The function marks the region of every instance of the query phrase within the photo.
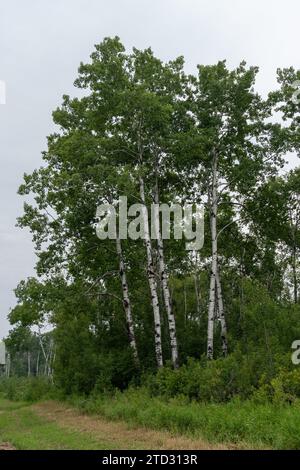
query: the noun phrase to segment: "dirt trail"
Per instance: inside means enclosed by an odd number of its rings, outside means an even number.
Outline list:
[[[31,408],[34,412],[46,419],[55,423],[61,427],[79,432],[91,434],[92,438],[100,441],[111,442],[114,448],[125,449],[174,450],[199,450],[212,449],[219,450],[234,449],[234,446],[227,447],[223,445],[213,445],[201,439],[194,439],[173,435],[170,433],[162,431],[151,430],[139,427],[130,427],[123,422],[114,422],[108,421],[101,417],[84,415],[75,409],[57,402],[46,402],[33,405]]]
[[[2,442],[4,443],[0,443],[0,451],[5,450],[16,450],[15,447],[13,447],[10,443],[6,442]]]

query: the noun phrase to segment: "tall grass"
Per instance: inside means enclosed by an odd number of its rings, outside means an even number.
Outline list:
[[[300,449],[300,400],[296,399],[292,404],[282,403],[261,403],[251,400],[234,399],[226,403],[202,403],[190,401],[184,396],[173,398],[169,398],[152,395],[148,388],[131,388],[124,392],[117,392],[113,394],[93,394],[88,397],[81,397],[75,396],[68,399],[71,403],[87,413],[100,415],[110,420],[122,420],[133,426],[142,426],[147,428],[168,430],[174,433],[205,439],[214,443],[218,442],[251,448]],[[0,380],[0,392],[2,396],[10,400],[16,400],[25,402],[60,398],[61,394],[46,378],[13,378]]]
[[[164,429],[173,432],[190,436],[204,438],[212,442],[219,442],[235,444],[243,443],[246,447],[255,448],[300,449],[300,402],[297,401],[291,405],[258,404],[251,401],[234,400],[225,404],[186,403],[185,400],[175,399],[167,401],[159,398],[150,397],[147,391],[142,389],[133,389],[123,393],[118,392],[113,398],[107,396],[91,397],[86,400],[77,400],[76,404],[89,413],[96,413],[112,420],[123,420],[134,425],[140,425],[156,429]]]
[[[2,377],[4,378],[0,378],[0,392],[3,397],[10,400],[16,401],[20,401],[33,402],[43,399],[50,398],[54,398],[56,395],[56,391],[54,387],[49,378],[45,377],[16,377],[6,378]]]

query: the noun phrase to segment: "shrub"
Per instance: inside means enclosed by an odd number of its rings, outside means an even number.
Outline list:
[[[32,402],[37,401],[41,399],[54,397],[56,394],[55,388],[48,377],[33,377],[29,378],[21,377],[12,377],[10,378],[2,378],[0,381],[0,391],[5,398],[15,401],[28,401]]]
[[[146,383],[152,396],[162,395],[168,398],[180,396],[186,397],[190,400],[209,402],[218,402],[227,401],[237,395],[243,398],[247,398],[251,395],[254,385],[258,380],[253,364],[242,359],[244,358],[237,353],[229,356],[225,359],[218,359],[214,361],[208,361],[203,358],[199,361],[193,359],[189,359],[186,365],[175,371],[168,367],[162,368],[156,375],[148,377]]]

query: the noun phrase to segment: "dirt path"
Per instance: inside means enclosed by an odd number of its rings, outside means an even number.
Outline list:
[[[15,450],[15,446],[14,448],[10,443],[6,442],[2,442],[4,443],[0,443],[0,451],[5,450]]]
[[[66,429],[89,434],[98,441],[112,442],[113,448],[126,449],[173,450],[198,450],[211,449],[222,450],[235,447],[227,447],[223,445],[213,445],[203,440],[197,439],[192,439],[173,435],[169,432],[150,430],[145,428],[137,427],[132,428],[122,422],[112,422],[99,417],[84,415],[75,409],[56,402],[47,402],[34,405],[30,408],[37,414],[50,422],[54,422],[61,427]]]

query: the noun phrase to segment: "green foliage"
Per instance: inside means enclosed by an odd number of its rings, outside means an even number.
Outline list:
[[[231,356],[225,359],[221,359],[211,362],[204,359],[201,361],[189,360],[187,364],[175,371],[170,368],[161,369],[156,375],[148,379],[148,383],[149,389],[152,395],[165,396],[169,398],[179,396],[187,397],[190,400],[209,402],[218,402],[227,401],[236,394],[244,395],[249,393],[249,377],[239,369],[238,362],[235,357]]]
[[[35,402],[42,399],[48,399],[52,397],[56,394],[55,389],[52,383],[48,378],[44,377],[34,377],[30,378],[20,377],[13,377],[11,378],[0,378],[0,391],[1,395],[10,400],[16,401],[31,402]]]
[[[300,398],[300,369],[286,370],[280,369],[278,374],[270,381],[266,381],[265,375],[261,377],[261,384],[259,388],[254,392],[253,396],[253,400],[258,403],[264,403],[271,402],[278,405],[287,403],[290,404],[294,402]]]
[[[299,270],[299,168],[279,177],[285,153],[292,150],[299,151],[299,106],[291,103],[292,82],[300,75],[293,68],[278,72],[280,89],[265,99],[254,91],[258,67],[249,67],[243,62],[231,71],[224,60],[213,65],[199,65],[196,75],[186,76],[182,57],[165,63],[155,57],[151,49],[126,51],[119,37],[105,39],[95,47],[88,64],[81,64],[75,86],[84,91],[79,99],[64,95],[62,105],[53,112],[53,119],[58,128],[48,139],[48,148],[43,154],[43,166],[25,177],[18,193],[32,196],[32,204],[26,203],[19,225],[30,229],[38,258],[36,269],[39,279],[32,278],[20,282],[16,290],[17,304],[8,316],[14,327],[6,341],[11,356],[11,375],[38,374],[37,360],[42,348],[31,328],[51,324],[54,330],[44,337],[52,364],[44,371],[66,395],[86,395],[126,389],[131,382],[146,382],[151,395],[210,403],[228,402],[234,398],[286,402],[298,397],[297,373],[293,371],[289,355],[292,342],[300,337]],[[155,376],[154,326],[145,250],[142,240],[121,240],[140,367],[135,366],[129,344],[132,334],[129,330],[119,270],[119,258],[114,239],[98,240],[95,231],[95,215],[98,204],[110,202],[117,208],[118,196],[127,195],[129,205],[140,201],[139,180],[144,181],[146,205],[153,201],[153,187],[157,188],[160,203],[205,203],[205,243],[199,257],[186,251],[184,240],[165,240],[163,250],[175,317],[181,367],[176,372],[165,366]],[[211,214],[215,216],[218,245],[217,253],[228,332],[229,356],[222,359],[219,322],[215,321],[214,361],[208,362],[203,358],[206,348],[210,268],[212,257]],[[158,268],[157,246],[153,240],[153,273],[157,283],[162,331],[163,360],[166,364],[170,358],[169,322],[164,307],[162,291],[162,275]],[[271,117],[278,108],[291,123],[274,123]],[[216,178],[217,211],[211,211],[212,182]]]
[[[297,369],[287,373],[282,371],[267,384],[261,385],[250,400],[242,400],[237,397],[227,403],[198,403],[194,400],[190,401],[184,396],[179,393],[180,386],[176,389],[175,396],[171,398],[170,390],[174,390],[174,372],[169,369],[159,373],[156,384],[160,386],[163,396],[155,393],[148,382],[146,387],[135,388],[131,387],[123,392],[100,393],[97,389],[89,397],[76,395],[69,397],[68,401],[87,413],[96,414],[111,420],[122,420],[134,425],[140,425],[148,428],[169,430],[173,433],[207,439],[212,442],[220,442],[250,448],[299,449],[300,444],[299,435],[300,404],[299,397],[300,371]],[[57,391],[48,383],[41,384],[40,380],[34,379],[8,379],[0,381],[0,393],[15,400],[30,401],[48,398],[54,398]],[[4,403],[6,410],[16,410],[25,404],[16,405]],[[27,417],[22,415],[21,428],[27,425]],[[190,363],[189,368],[195,372],[196,364]],[[7,432],[7,422],[2,420],[3,429]],[[32,420],[29,421],[33,433],[35,428]],[[273,397],[265,395],[266,391],[271,392]],[[165,393],[167,387],[169,394]]]
[[[186,403],[182,398],[163,400],[159,397],[151,397],[147,389],[130,389],[123,393],[117,392],[114,397],[104,396],[93,397],[80,403],[81,408],[87,412],[99,414],[111,420],[123,420],[134,425],[139,425],[155,429],[165,429],[175,433],[196,437],[204,438],[212,442],[220,442],[232,444],[243,445],[248,448],[300,449],[299,429],[300,409],[300,401],[295,401],[294,405],[272,404],[268,403],[258,404],[253,401],[246,401],[234,400],[225,404],[210,404]]]
[[[168,398],[183,397],[189,401],[210,402],[224,402],[232,400],[233,398],[248,399],[254,396],[259,402],[259,397],[264,401],[263,397],[272,401],[278,400],[280,392],[282,392],[282,401],[290,401],[299,397],[300,375],[300,370],[285,370],[281,368],[284,361],[288,368],[290,357],[283,358],[279,355],[278,360],[273,363],[271,373],[268,357],[259,357],[259,353],[253,353],[246,356],[236,352],[223,359],[219,359],[212,362],[203,358],[200,362],[190,358],[187,364],[176,370],[166,367],[158,371],[156,375],[147,376],[144,382],[152,396],[160,396]]]
[[[51,372],[53,359],[53,343],[52,332],[44,333],[45,334],[32,332],[28,325],[23,326],[22,322],[18,322],[16,326],[10,331],[8,336],[5,339],[6,350],[9,355],[8,364],[9,362],[9,374],[13,376],[32,376],[47,375]]]
[[[77,450],[97,450],[101,449],[114,448],[114,444],[110,440],[94,438],[90,433],[83,433],[82,430],[78,430],[63,428],[59,424],[52,422],[39,415],[32,409],[28,403],[17,403],[17,406],[11,406],[11,402],[7,403],[0,398],[0,444],[3,442],[8,442],[18,450],[68,450],[72,449]]]

